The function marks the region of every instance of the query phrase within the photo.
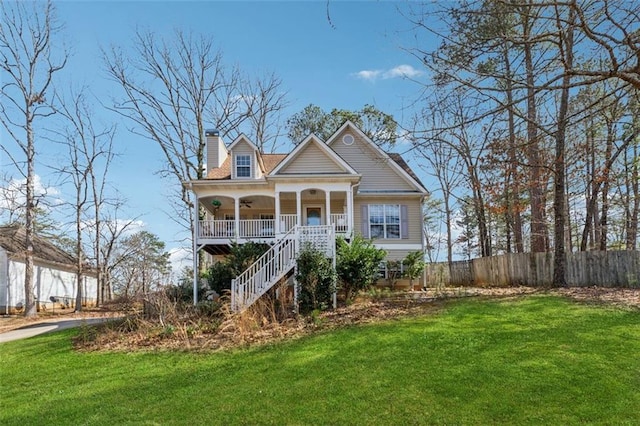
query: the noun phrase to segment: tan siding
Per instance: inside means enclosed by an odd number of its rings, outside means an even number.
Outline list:
[[[281,200],[280,204],[281,214],[296,214],[297,210],[296,201],[294,200]]]
[[[311,142],[293,159],[291,163],[286,166],[279,174],[298,174],[321,173],[344,173],[345,171],[342,167],[337,164],[313,142]]]
[[[355,198],[354,203],[354,222],[355,232],[360,233],[362,221],[361,212],[361,205],[378,204],[394,204],[407,205],[408,219],[408,238],[404,239],[378,239],[376,241],[386,244],[422,244],[422,215],[419,199],[401,199],[390,197]]]
[[[387,252],[386,260],[403,260],[407,255],[409,253],[416,250],[410,250],[402,249],[398,250],[394,249],[385,249]]]
[[[356,134],[354,133],[355,140],[353,144],[349,146],[345,145],[342,141],[342,134],[332,143],[331,148],[339,155],[353,168],[362,175],[361,183],[359,189],[364,191],[379,190],[415,190],[415,188],[411,185],[386,163],[386,159],[368,145],[369,144]]]

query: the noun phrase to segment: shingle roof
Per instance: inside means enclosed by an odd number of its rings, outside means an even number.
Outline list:
[[[74,267],[76,263],[76,258],[62,250],[46,239],[38,235],[34,235],[33,240],[33,254],[34,258],[45,262],[53,263],[70,267]],[[18,225],[10,225],[8,226],[0,226],[0,247],[4,248],[10,255],[19,259],[24,259],[24,254],[26,251],[25,239],[26,235],[25,227]]]
[[[231,180],[231,157],[229,156],[219,168],[214,168],[209,171],[205,179],[210,180]],[[261,154],[265,170],[267,174],[274,170],[279,163],[286,158],[288,154]],[[392,160],[410,176],[424,188],[424,185],[412,169],[405,161],[399,153],[387,153]]]
[[[399,166],[410,176],[418,183],[424,188],[427,189],[415,173],[411,168],[405,161],[401,155],[397,153],[387,153],[392,160]]]
[[[214,168],[209,171],[205,179],[216,180],[226,180],[231,179],[231,157],[227,157],[227,158],[219,168]],[[265,173],[270,173],[288,154],[261,154],[262,159],[265,167]]]
[[[223,164],[218,168],[213,168],[207,173],[206,179],[218,180],[229,179],[231,178],[231,168],[230,164],[231,160],[231,157],[227,157]]]

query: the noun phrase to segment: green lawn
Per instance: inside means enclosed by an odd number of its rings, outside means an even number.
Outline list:
[[[583,305],[548,296],[534,296],[514,301],[452,300],[439,314],[338,330],[266,347],[212,354],[162,353],[75,353],[70,342],[73,330],[0,345],[0,425],[125,424],[403,424],[640,424],[640,315],[638,311]]]

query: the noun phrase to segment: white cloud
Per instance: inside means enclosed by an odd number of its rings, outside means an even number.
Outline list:
[[[14,211],[25,206],[26,198],[26,178],[24,179],[11,179],[4,187],[0,187],[0,208]],[[34,175],[33,183],[34,187],[34,194],[36,198],[42,198],[46,201],[41,207],[46,208],[50,206],[54,207],[63,203],[63,200],[59,198],[61,192],[55,187],[45,185],[39,175]]]
[[[379,79],[406,78],[414,78],[424,74],[424,72],[406,64],[402,64],[387,70],[364,70],[351,74],[355,77],[366,81],[375,81]]]
[[[387,79],[400,77],[403,78],[412,78],[417,77],[423,74],[423,71],[418,70],[409,65],[404,64],[395,67],[383,73],[383,78]]]
[[[176,278],[180,277],[182,272],[185,267],[192,267],[193,265],[192,250],[188,247],[174,247],[169,250],[169,261],[171,265],[171,269],[173,277]]]
[[[144,221],[139,220],[125,219],[117,219],[111,222],[119,232],[122,231],[122,236],[130,236],[138,232],[143,231],[146,225]]]
[[[363,80],[372,81],[374,81],[384,72],[380,70],[364,70],[353,74],[356,77]]]

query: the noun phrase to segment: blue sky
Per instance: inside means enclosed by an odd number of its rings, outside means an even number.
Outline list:
[[[348,2],[338,1],[270,2],[160,1],[118,2],[60,1],[56,3],[59,19],[65,25],[64,36],[73,54],[62,78],[89,87],[98,100],[106,102],[117,89],[107,78],[101,64],[100,48],[115,45],[126,49],[136,28],[148,29],[160,36],[168,36],[176,28],[210,35],[224,54],[226,64],[236,64],[253,76],[272,72],[282,79],[282,88],[287,90],[290,105],[283,115],[286,119],[309,104],[315,104],[326,110],[334,108],[357,109],[370,103],[402,122],[411,114],[410,106],[420,91],[420,85],[404,77],[420,80],[426,78],[418,60],[404,49],[414,44],[409,20],[401,15],[410,5],[406,3],[370,1]],[[178,248],[179,228],[165,216],[167,192],[162,187],[166,183],[154,174],[163,162],[162,153],[154,143],[131,135],[120,118],[105,115],[96,118],[105,122],[119,120],[116,149],[122,154],[111,169],[111,181],[129,201],[125,213],[144,222],[145,229],[158,235],[171,250]],[[39,151],[43,158],[54,154],[55,147],[44,147]],[[43,182],[54,182],[45,169],[39,169]]]

